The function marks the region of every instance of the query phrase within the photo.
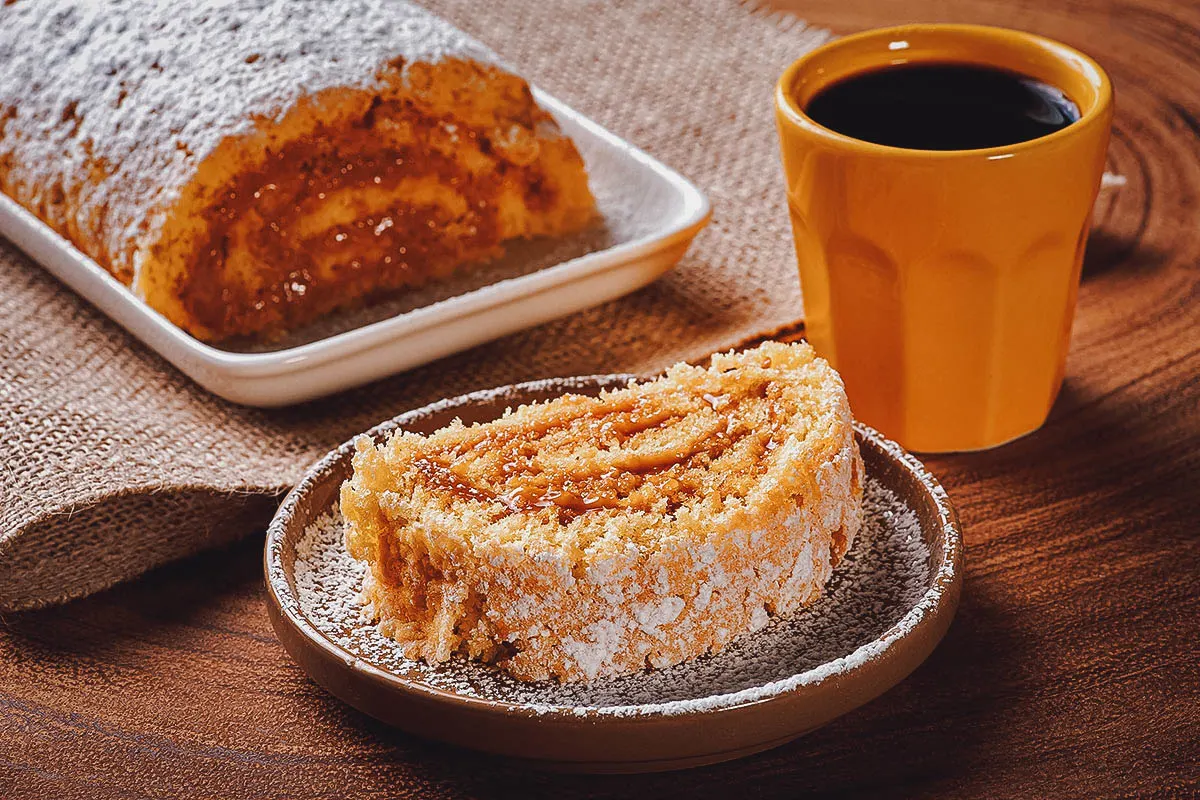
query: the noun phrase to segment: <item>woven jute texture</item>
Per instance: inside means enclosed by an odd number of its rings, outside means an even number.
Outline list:
[[[729,0],[647,3],[570,0],[547,5],[534,0],[437,0],[428,6],[499,52],[526,77],[694,180],[713,201],[714,219],[676,269],[637,294],[509,337],[368,387],[289,409],[269,411],[240,408],[207,394],[0,239],[0,432],[4,467],[0,487],[0,611],[39,607],[92,593],[166,562],[262,529],[282,495],[316,458],[358,432],[413,407],[478,388],[549,376],[617,372],[651,373],[679,360],[691,360],[797,323],[801,306],[773,124],[772,85],[786,64],[828,36],[791,19],[768,15]]]

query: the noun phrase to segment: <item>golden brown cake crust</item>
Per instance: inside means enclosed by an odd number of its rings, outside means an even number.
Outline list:
[[[351,554],[371,564],[365,594],[385,633],[399,641],[408,655],[438,662],[460,653],[494,662],[523,679],[583,680],[673,664],[721,648],[735,637],[814,601],[861,524],[862,468],[842,383],[834,371],[805,345],[766,344],[743,354],[716,355],[709,369],[677,365],[664,378],[591,398],[569,395],[551,402],[522,407],[487,425],[453,425],[428,437],[399,433],[379,447],[362,438],[340,500]]]
[[[594,207],[578,152],[533,100],[524,81],[505,70],[487,49],[423,9],[401,0],[209,0],[181,5],[145,0],[93,4],[79,0],[41,0],[4,6],[0,40],[0,188],[49,224],[177,324],[205,340],[286,329],[377,292],[411,286],[495,254],[507,238],[575,231],[589,221]]]

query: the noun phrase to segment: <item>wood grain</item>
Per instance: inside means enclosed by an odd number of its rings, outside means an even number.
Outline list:
[[[543,774],[395,734],[323,694],[287,659],[268,626],[261,587],[260,539],[159,571],[142,581],[61,609],[8,618],[0,635],[0,797],[580,797],[796,797],[1177,797],[1200,795],[1200,319],[1200,4],[1160,0],[908,0],[787,0],[808,20],[840,32],[913,20],[971,21],[1023,28],[1058,38],[1096,55],[1115,79],[1118,109],[1110,165],[1129,182],[1102,200],[1086,263],[1066,387],[1045,429],[996,452],[929,459],[957,503],[966,527],[968,570],[962,609],[943,645],[913,676],[885,696],[817,733],[760,757],[691,772],[634,778],[586,778]]]

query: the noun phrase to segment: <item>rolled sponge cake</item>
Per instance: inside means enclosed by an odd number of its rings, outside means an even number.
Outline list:
[[[382,444],[361,436],[340,501],[349,552],[369,565],[364,594],[371,613],[408,656],[437,663],[459,655],[492,662],[520,679],[582,681],[670,665],[722,649],[734,639],[815,601],[861,526],[863,468],[841,379],[807,344],[768,343],[743,353],[714,356],[710,368],[677,365],[659,379],[590,397],[571,395],[513,410],[494,422],[470,426],[454,424],[429,436],[398,431]]]
[[[294,328],[334,309],[359,304],[376,295],[418,285],[500,254],[507,239],[572,233],[588,225],[596,212],[580,154],[533,97],[527,83],[500,64],[494,54],[444,21],[405,0],[215,0],[176,5],[148,0],[96,3],[79,0],[20,0],[2,9],[0,49],[0,188],[90,256],[170,320],[202,340],[271,335]]]

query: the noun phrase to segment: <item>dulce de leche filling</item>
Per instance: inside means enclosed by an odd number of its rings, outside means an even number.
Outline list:
[[[588,398],[561,407],[554,416],[529,424],[480,429],[472,441],[418,457],[411,463],[423,484],[437,492],[491,504],[497,517],[515,513],[544,513],[563,525],[584,514],[609,509],[671,512],[699,497],[709,498],[717,510],[726,498],[742,498],[750,491],[789,416],[781,399],[781,387],[765,377],[731,385],[718,394],[696,394],[683,390],[626,400],[615,405]]]
[[[324,126],[272,154],[260,169],[242,172],[207,213],[208,233],[181,280],[178,294],[187,312],[221,338],[289,328],[327,312],[390,290],[412,287],[447,274],[460,265],[496,256],[503,236],[498,208],[502,195],[518,197],[533,212],[553,204],[555,192],[535,160],[521,165],[505,157],[486,134],[449,120],[430,117],[407,101],[377,101],[358,123],[336,128]]]

